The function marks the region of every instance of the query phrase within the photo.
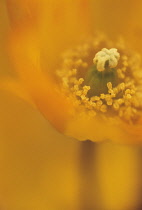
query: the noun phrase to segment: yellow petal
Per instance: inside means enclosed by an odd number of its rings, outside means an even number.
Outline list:
[[[69,136],[71,136],[79,140],[83,141],[89,139],[95,142],[108,140],[111,141],[122,144],[131,144],[135,143],[136,144],[140,144],[142,141],[141,137],[142,135],[142,122],[140,121],[135,125],[136,124],[131,125],[118,118],[107,119],[103,119],[100,117],[88,117],[87,113],[82,114],[81,116],[76,113],[76,116],[68,122],[65,130],[65,134]]]
[[[51,71],[56,61],[56,55],[66,46],[76,42],[80,39],[82,35],[88,34],[91,25],[89,21],[90,13],[89,15],[88,3],[79,0],[74,2],[70,1],[62,1],[60,4],[55,1],[40,1],[40,11],[34,9],[37,3],[29,0],[22,2],[24,1],[9,0],[8,3],[9,11],[12,24],[12,30],[10,35],[9,50],[9,54],[14,67],[20,78],[26,86],[34,102],[39,109],[58,130],[63,131],[67,120],[69,120],[70,113],[72,108],[71,102],[68,102],[57,90],[55,83],[51,81],[50,75],[46,76],[43,72],[43,65],[49,73]],[[18,4],[18,10],[21,16],[17,16],[17,11],[13,12],[13,7]],[[47,63],[45,62],[44,53],[46,50],[46,57]],[[22,25],[19,23],[22,17]],[[42,60],[44,61],[44,65],[42,64]]]
[[[40,42],[40,46],[42,49],[42,54],[44,57],[44,61],[46,60],[48,68],[55,66],[57,58],[65,48],[72,45],[86,37],[93,30],[92,25],[92,15],[90,11],[91,6],[90,1],[78,0],[75,1],[69,0],[68,1],[62,0],[59,2],[55,0],[48,0],[50,1],[41,0],[40,3],[36,0],[32,1],[33,0],[26,0],[24,1],[20,0],[7,0],[7,4],[9,13],[10,21],[12,29],[16,31],[19,30],[23,31],[24,36],[24,30],[35,30],[39,33],[37,38]],[[35,31],[33,31],[34,36]]]
[[[142,118],[141,116],[139,120],[136,124],[130,125],[132,124],[127,124],[123,122],[121,125],[121,127],[122,131],[126,133],[128,137],[127,139],[129,140],[125,142],[128,143],[128,142],[130,143],[141,144],[142,140]]]
[[[95,11],[94,13],[93,13],[96,24],[96,26],[98,29],[103,31],[113,38],[118,35],[123,34],[128,30],[130,22],[133,16],[136,11],[134,7],[135,3],[133,0],[129,0],[129,3],[126,1],[121,0],[117,1],[110,0],[104,1],[106,0],[95,0],[97,1],[93,1],[93,7]],[[137,3],[140,2],[139,0]]]
[[[17,35],[15,34],[11,37],[12,41],[10,47],[10,57],[14,67],[20,79],[25,86],[34,103],[43,114],[58,130],[63,131],[64,129],[65,124],[69,117],[70,105],[62,94],[57,89],[55,81],[52,81],[51,77],[43,72],[42,71],[40,65],[40,51],[39,46],[37,42],[36,36],[34,37],[32,32],[27,31],[27,33],[25,32],[24,36],[22,35],[20,31]]]
[[[37,107],[41,112],[52,124],[58,130],[62,132],[63,132],[66,126],[66,124],[70,119],[71,113],[73,109],[73,106],[71,101],[67,100],[65,96],[61,93],[53,82],[49,80],[45,80],[42,78],[40,78],[40,82],[38,82],[32,85],[32,89],[30,89],[30,91],[32,98],[34,102]]]
[[[11,26],[14,30],[21,29],[23,30],[24,28],[31,27],[37,27],[38,25],[38,20],[40,13],[40,2],[37,0],[32,1],[30,0],[6,0],[8,12],[10,24]]]
[[[56,65],[60,55],[63,50],[79,42],[83,39],[87,37],[93,30],[92,14],[91,5],[91,1],[77,0],[75,1],[71,0],[65,1],[67,0],[59,0],[61,1],[53,0],[49,0],[47,1],[42,1],[42,15],[40,25],[40,36],[41,44],[43,55],[47,64],[45,63],[46,66],[54,67]]]
[[[113,39],[117,37],[122,36],[127,42],[127,43],[131,44],[133,48],[142,52],[142,38],[141,40],[142,32],[142,20],[141,22],[142,16],[142,11],[141,13],[142,7],[142,1],[140,0],[136,2],[133,0],[125,1],[121,0],[117,1],[111,0],[94,0],[96,1],[92,1],[92,8],[94,8],[94,12],[93,14],[95,25],[95,27],[99,30],[103,31],[104,33],[109,34],[107,35]]]
[[[30,104],[35,107],[35,105],[32,100],[31,96],[29,95],[28,91],[24,85],[23,83],[22,85],[22,81],[19,81],[15,79],[9,78],[3,78],[2,80],[1,78],[0,85],[0,90],[2,90],[10,92],[16,96],[17,96],[22,99],[29,103]]]

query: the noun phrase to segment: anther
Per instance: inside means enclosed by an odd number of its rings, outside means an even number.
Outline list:
[[[102,37],[98,38],[98,39],[76,48],[69,51],[65,54],[61,69],[57,71],[57,75],[61,79],[63,91],[74,101],[75,107],[80,106],[81,108],[81,112],[84,110],[92,117],[100,113],[106,117],[107,117],[109,113],[114,114],[118,116],[122,119],[131,122],[136,119],[139,114],[139,109],[142,109],[142,95],[141,91],[142,77],[139,59],[139,57],[134,54],[126,54],[125,47],[120,43],[115,44],[118,48],[118,50],[115,48],[108,49],[104,48],[98,52],[97,51],[102,45],[102,39],[106,42],[105,46],[109,47],[113,45],[107,41]],[[118,51],[121,51],[121,59],[119,53]],[[95,55],[94,60],[92,52]],[[90,62],[93,60],[93,63]]]

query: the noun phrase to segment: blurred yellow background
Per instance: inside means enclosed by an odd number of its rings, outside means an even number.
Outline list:
[[[57,132],[38,111],[26,102],[15,95],[5,90],[1,90],[0,93],[0,210],[11,210],[134,210],[141,209],[141,194],[142,190],[141,175],[141,157],[142,153],[140,145],[118,145],[106,142],[100,143],[92,143],[80,142],[75,139],[68,138]],[[119,30],[125,35],[129,33],[128,38],[132,40],[132,44],[136,49],[141,50],[140,45],[136,45],[137,40],[132,39],[133,36],[140,37],[141,25],[140,14],[141,2],[132,0],[130,1],[94,0],[89,2],[91,18],[94,18],[94,27],[105,32],[110,33],[111,36]],[[13,77],[12,65],[10,63],[6,50],[7,41],[10,25],[5,0],[0,0],[0,68],[1,80],[7,76]],[[70,8],[71,16],[77,15],[75,6]],[[47,17],[46,10],[48,10],[48,1],[43,1],[46,6],[43,16]],[[133,34],[129,34],[130,30],[123,31],[127,24],[132,31],[134,27]],[[77,25],[71,23],[72,33],[76,33],[72,29],[77,29]],[[71,1],[67,8],[68,10],[74,1]],[[88,148],[88,152],[82,151]],[[61,45],[57,51],[61,50]],[[66,31],[67,35],[70,32]]]

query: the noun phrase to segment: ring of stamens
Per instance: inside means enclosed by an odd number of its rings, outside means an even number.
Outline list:
[[[70,98],[72,98],[75,107],[80,107],[80,111],[86,111],[93,116],[97,114],[104,114],[107,116],[119,116],[120,118],[129,122],[133,122],[138,119],[139,115],[139,110],[141,109],[142,105],[140,102],[140,97],[142,97],[141,91],[142,77],[139,73],[141,70],[139,61],[139,57],[137,54],[130,52],[125,54],[126,48],[119,43],[114,43],[121,55],[119,61],[119,63],[116,67],[117,71],[117,75],[119,79],[119,83],[114,88],[110,80],[107,84],[107,93],[103,93],[89,97],[87,92],[92,88],[88,85],[84,84],[84,80],[86,73],[88,69],[92,64],[93,59],[95,54],[105,45],[109,49],[115,45],[106,40],[98,38],[90,42],[84,44],[68,51],[63,55],[63,62],[61,68],[57,72],[58,77],[60,78],[62,91]]]

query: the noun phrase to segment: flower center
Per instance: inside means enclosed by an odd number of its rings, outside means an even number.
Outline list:
[[[122,119],[131,123],[135,122],[139,117],[139,111],[142,107],[141,101],[142,97],[141,91],[142,79],[141,71],[140,62],[138,54],[132,52],[127,50],[126,47],[119,42],[117,43],[111,43],[108,39],[99,37],[94,40],[88,42],[82,45],[68,51],[63,55],[63,62],[60,69],[57,72],[58,78],[60,78],[60,82],[62,91],[73,101],[75,108],[81,112],[87,112],[91,117],[97,115],[95,114],[103,115],[107,117],[118,116]]]
[[[87,95],[90,97],[95,95],[99,96],[101,93],[105,93],[105,95],[108,91],[107,83],[111,82],[112,86],[115,87],[118,85],[119,81],[117,74],[117,71],[115,67],[117,66],[120,55],[117,51],[118,50],[113,48],[109,50],[105,48],[104,48],[96,54],[93,60],[94,64],[94,65],[89,68],[85,76],[84,84],[90,86],[90,90],[89,90]]]

